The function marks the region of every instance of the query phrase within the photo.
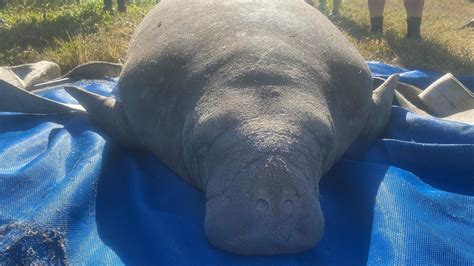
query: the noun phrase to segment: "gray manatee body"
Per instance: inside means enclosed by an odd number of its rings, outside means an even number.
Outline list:
[[[229,1],[163,0],[145,18],[138,27],[130,43],[125,64],[118,85],[121,102],[95,95],[73,87],[67,89],[85,107],[91,118],[125,146],[151,150],[154,154],[174,171],[206,193],[205,232],[211,243],[218,248],[241,254],[271,254],[294,253],[312,248],[323,236],[324,220],[319,201],[319,182],[322,177],[356,139],[374,137],[383,129],[388,120],[397,76],[391,77],[373,93],[370,73],[363,59],[329,20],[302,0],[235,0]]]

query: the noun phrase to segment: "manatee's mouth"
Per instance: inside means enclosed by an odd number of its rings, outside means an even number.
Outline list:
[[[206,202],[205,232],[210,242],[217,248],[242,255],[270,255],[298,253],[312,248],[321,240],[324,229],[324,220],[319,201],[313,193],[307,193],[300,198],[293,211],[289,213],[276,207],[269,207],[263,212],[245,198],[237,199],[230,195],[224,195],[210,199]]]
[[[317,186],[324,162],[320,144],[314,140],[316,136],[294,121],[289,121],[285,115],[246,120],[216,136],[210,135],[201,127],[197,127],[194,134],[208,140],[192,144],[188,154],[198,162],[195,167],[191,167],[199,176],[207,197],[205,221],[205,232],[210,242],[218,248],[235,253],[249,255],[267,255],[297,253],[314,247],[323,235],[324,219],[320,207]],[[195,152],[206,146],[205,152]],[[212,119],[208,123],[218,120]]]

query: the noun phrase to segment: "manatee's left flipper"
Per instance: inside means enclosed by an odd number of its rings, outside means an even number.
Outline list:
[[[374,138],[378,136],[382,133],[390,119],[392,104],[393,99],[396,87],[399,79],[399,75],[393,75],[388,77],[386,81],[376,89],[373,91],[372,100],[372,107],[365,125],[363,130],[359,138]]]
[[[0,112],[8,112],[31,113],[45,114],[79,112],[86,112],[80,105],[69,105],[54,101],[34,94],[30,92],[17,87],[3,80],[0,80]]]
[[[143,149],[143,147],[139,140],[136,136],[130,124],[124,109],[122,103],[112,98],[98,95],[74,86],[65,86],[65,90],[79,102],[86,109],[89,116],[97,125],[108,133],[111,138],[117,141],[122,145],[134,149]]]

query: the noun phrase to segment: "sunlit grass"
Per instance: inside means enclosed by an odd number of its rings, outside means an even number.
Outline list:
[[[135,27],[153,5],[151,1],[137,5],[129,5],[127,14],[102,12],[102,1],[86,2],[80,5],[74,4],[51,8],[46,12],[44,8],[30,7],[9,8],[0,12],[0,16],[6,23],[0,30],[0,65],[12,65],[43,60],[50,60],[58,63],[64,72],[79,64],[94,60],[99,60],[122,63],[124,58],[127,45]]]
[[[128,5],[128,13],[103,13],[102,8],[102,1],[90,0],[80,4],[72,3],[65,5],[58,3],[53,6],[43,7],[19,6],[0,10],[0,17],[7,23],[0,27],[0,65],[11,65],[42,60],[57,61],[65,72],[78,64],[94,60],[100,60],[123,63],[128,42],[135,27],[156,1],[149,1]],[[343,0],[341,17],[333,21],[367,60],[377,60],[392,64],[463,74],[474,74],[474,30],[470,28],[460,29],[463,24],[474,17],[474,4],[468,0],[426,0],[424,17],[422,27],[423,40],[419,41],[406,40],[404,36],[406,31],[405,14],[402,0],[388,1],[385,16],[385,35],[380,39],[369,36],[369,22],[367,6],[367,0]]]
[[[474,28],[461,28],[465,23],[474,17],[474,4],[468,0],[426,0],[422,28],[423,40],[419,41],[408,40],[404,38],[406,31],[406,15],[402,0],[396,1],[387,1],[385,13],[385,35],[380,39],[374,38],[368,34],[370,26],[367,5],[367,0],[343,0],[342,11],[342,17],[333,21],[344,33],[366,59],[371,60],[379,60],[391,64],[449,72],[474,75]]]

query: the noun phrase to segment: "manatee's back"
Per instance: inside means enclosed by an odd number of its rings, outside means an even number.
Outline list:
[[[303,89],[313,90],[332,101],[330,111],[336,118],[335,124],[344,125],[355,132],[359,130],[368,112],[371,90],[370,74],[362,58],[337,29],[321,14],[302,0],[163,0],[146,16],[137,29],[130,43],[126,61],[119,83],[119,91],[129,119],[138,136],[166,163],[181,175],[186,176],[182,162],[182,135],[184,125],[194,113],[196,104],[212,83],[214,87],[230,78],[250,69],[258,69],[260,73],[279,73],[291,79],[301,81]],[[343,142],[340,147],[349,145]]]

